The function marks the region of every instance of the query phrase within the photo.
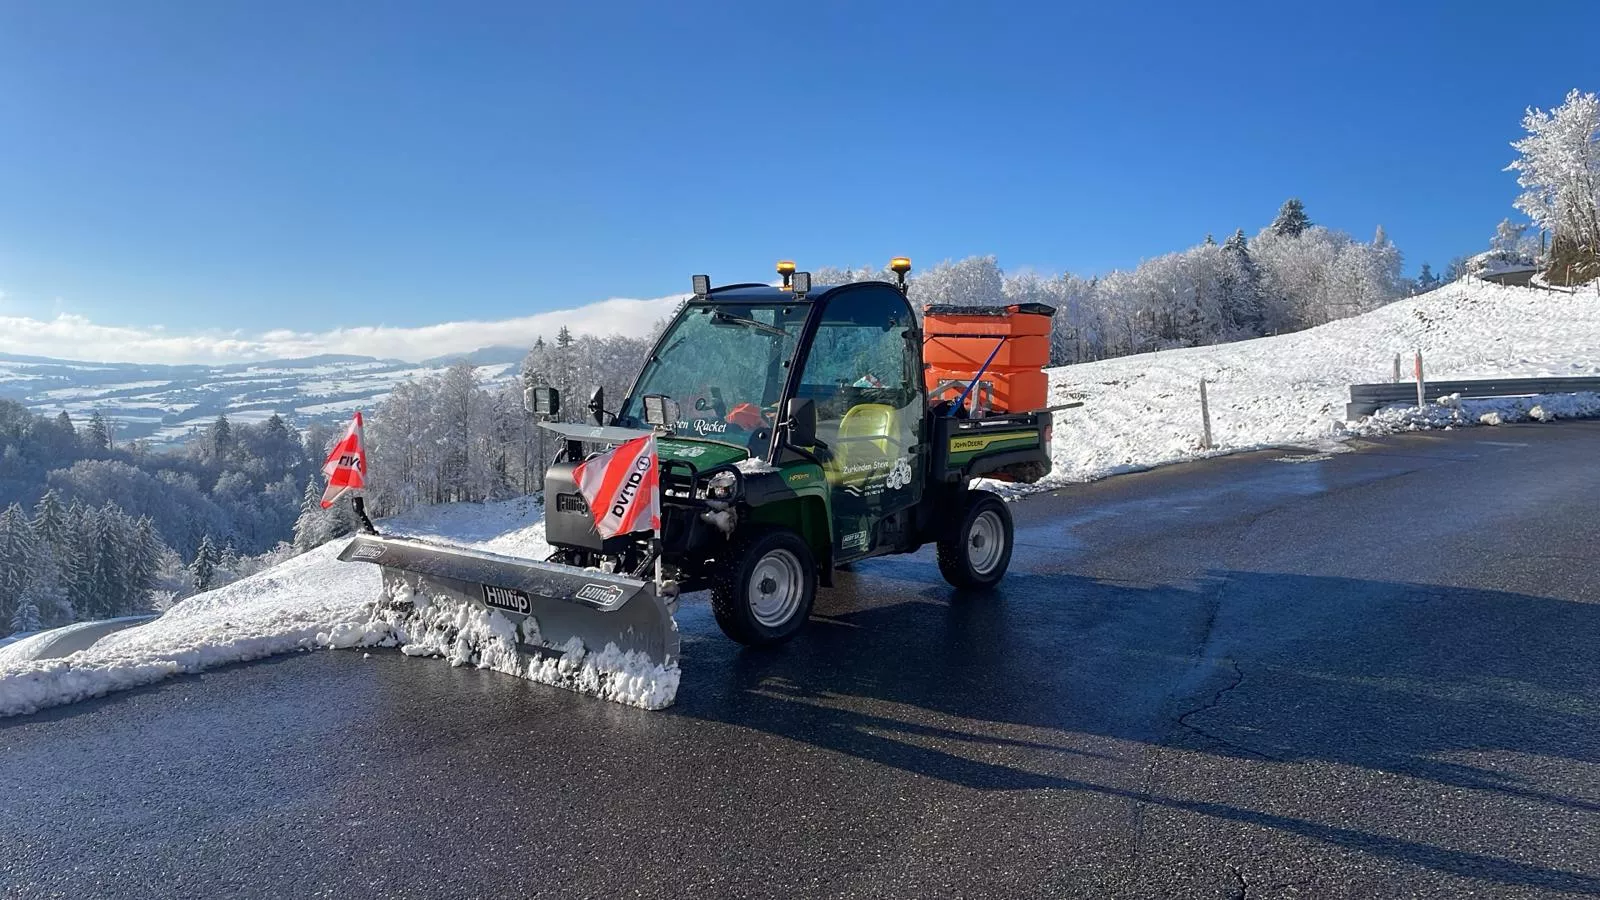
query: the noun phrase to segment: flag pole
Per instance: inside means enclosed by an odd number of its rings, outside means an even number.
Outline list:
[[[360,488],[352,492],[352,504],[355,511],[365,532],[372,535],[379,535],[365,509],[364,497],[365,481],[365,454],[364,417],[359,407],[354,414],[355,429],[358,436],[358,445],[361,449],[362,457],[362,484]]]
[[[353,507],[359,519],[365,533],[373,535],[380,535],[369,518],[364,505],[364,497],[356,493],[352,498]]]

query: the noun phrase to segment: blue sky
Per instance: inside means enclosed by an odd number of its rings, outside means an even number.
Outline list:
[[[1600,2],[1542,2],[1520,30],[1501,3],[990,4],[404,3],[400,2],[87,2],[0,3],[0,316],[48,317],[67,311],[100,323],[259,331],[514,317],[616,296],[652,297],[683,290],[695,271],[726,281],[765,278],[779,256],[810,266],[875,264],[902,252],[922,263],[993,252],[1005,267],[1094,274],[1268,221],[1285,196],[1302,196],[1314,221],[1367,237],[1380,222],[1406,253],[1408,270],[1482,248],[1517,192],[1506,165],[1525,105],[1556,106],[1569,88],[1600,89]]]

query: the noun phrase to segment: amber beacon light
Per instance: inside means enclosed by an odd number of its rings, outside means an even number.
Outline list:
[[[906,276],[912,269],[912,262],[908,257],[898,256],[891,259],[889,268],[897,277],[897,284],[904,295],[907,289]]]

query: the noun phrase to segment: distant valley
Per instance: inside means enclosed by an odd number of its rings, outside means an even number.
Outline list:
[[[261,422],[276,414],[300,429],[313,422],[343,419],[356,409],[369,409],[389,395],[396,383],[438,372],[465,357],[474,364],[480,381],[488,387],[516,379],[525,350],[511,347],[491,347],[469,353],[414,362],[358,356],[336,355],[215,366],[85,362],[0,353],[0,398],[21,402],[36,414],[53,415],[65,410],[79,424],[98,409],[111,425],[116,443],[141,439],[158,446],[182,443],[223,413],[236,422]]]

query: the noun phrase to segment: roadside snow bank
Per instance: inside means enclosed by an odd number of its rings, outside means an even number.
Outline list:
[[[407,596],[385,601],[378,567],[337,561],[345,542],[341,539],[228,586],[187,599],[151,623],[108,636],[86,650],[58,659],[0,664],[0,717],[18,715],[234,663],[303,650],[397,645],[409,655],[443,656],[454,665],[472,665],[577,690],[646,709],[670,705],[678,687],[679,668],[654,666],[611,645],[597,653],[569,645],[559,658],[519,664],[513,625],[498,613]],[[548,554],[541,508],[527,499],[487,505],[461,504],[433,508],[381,523],[385,532],[538,559]],[[420,616],[403,616],[400,608],[420,608]]]
[[[63,658],[0,665],[0,716],[24,714],[219,666],[304,649],[334,646],[330,633],[341,626],[362,626],[360,639],[351,638],[344,646],[381,643],[384,633],[360,624],[369,621],[381,585],[376,568],[341,564],[335,559],[344,542],[340,540],[246,579],[181,602],[154,622],[107,636],[88,649]]]
[[[1410,431],[1482,425],[1493,426],[1533,421],[1549,422],[1561,419],[1600,418],[1600,393],[1584,392],[1575,394],[1560,394],[1507,398],[1463,399],[1458,395],[1451,395],[1431,402],[1425,407],[1388,407],[1350,426],[1351,433],[1365,436]]]
[[[1390,381],[1396,353],[1409,364],[1413,350],[1422,350],[1429,378],[1450,378],[1600,375],[1600,306],[1589,296],[1572,296],[1543,290],[1461,281],[1369,313],[1297,333],[1209,347],[1181,349],[1050,369],[1052,404],[1082,399],[1084,407],[1055,414],[1052,483],[1082,481],[1157,465],[1287,443],[1329,447],[1352,432],[1343,418],[1349,384]],[[1199,380],[1207,380],[1214,448],[1202,449]]]

